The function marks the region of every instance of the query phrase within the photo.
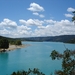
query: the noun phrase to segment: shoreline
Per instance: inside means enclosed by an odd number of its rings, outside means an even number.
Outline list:
[[[9,48],[4,50],[5,49],[0,49],[0,53],[1,52],[11,51],[19,48],[24,48],[29,46],[31,45],[25,44],[21,45],[9,45]]]

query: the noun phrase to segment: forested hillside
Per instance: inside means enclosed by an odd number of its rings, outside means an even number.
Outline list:
[[[52,36],[40,37],[33,37],[21,38],[17,38],[20,39],[23,41],[45,41],[50,42],[48,41],[55,42],[69,42],[67,41],[71,40],[75,38],[75,35],[63,35],[59,36]]]
[[[61,35],[59,36],[51,36],[39,37],[30,37],[18,38],[12,38],[4,37],[0,36],[0,40],[1,38],[5,38],[9,40],[10,41],[16,40],[27,41],[35,41],[35,42],[37,41],[42,42],[44,41],[51,42],[49,41],[54,42],[60,42],[71,43],[75,43],[75,35]]]

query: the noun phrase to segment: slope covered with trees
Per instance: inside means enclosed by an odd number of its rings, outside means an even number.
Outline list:
[[[14,39],[5,37],[0,36],[0,52],[5,52],[7,48],[8,49],[11,45],[22,45],[22,44],[21,40]]]
[[[66,42],[70,40],[75,38],[75,35],[62,35],[58,36],[52,36],[40,37],[33,37],[21,38],[17,38],[23,41],[36,41],[34,42],[38,41],[42,41],[40,42],[44,41],[51,42],[49,41],[54,42]]]
[[[9,48],[9,41],[7,39],[3,38],[4,39],[0,39],[0,48],[5,50],[5,49]]]

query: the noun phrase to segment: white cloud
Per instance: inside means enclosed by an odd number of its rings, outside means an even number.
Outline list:
[[[67,9],[68,12],[72,12],[75,11],[75,9],[71,7]]]
[[[66,17],[71,17],[72,19],[73,15],[71,14],[65,14]]]
[[[9,35],[10,33],[11,32],[6,29],[2,29],[4,30],[0,30],[0,34],[3,35]]]
[[[22,25],[17,27],[18,29],[18,30],[22,31],[20,30],[30,30],[32,29],[26,26]]]
[[[57,22],[51,19],[49,20],[43,20],[48,24],[53,24]]]
[[[31,35],[31,28],[28,27],[24,25],[21,25],[16,27],[18,28],[11,34],[14,34],[13,38],[14,37],[26,37]]]
[[[26,35],[26,36],[30,35],[31,31],[30,32],[31,28],[28,27],[23,25],[17,25],[17,23],[16,22],[9,19],[5,19],[1,22],[0,23],[0,35],[6,36],[9,37],[22,37]]]
[[[36,12],[35,12],[32,14],[38,16],[40,14]]]
[[[45,16],[41,14],[40,13],[39,17],[44,18]]]
[[[42,25],[44,22],[37,19],[28,19],[30,20],[25,21],[27,20],[20,20],[18,21],[22,24],[24,24],[28,26],[34,26],[32,25],[38,26]]]
[[[64,35],[68,35],[75,34],[74,31],[75,33],[75,27],[72,22],[71,22],[68,20],[60,20],[62,21],[57,21],[55,22],[54,20],[53,24],[51,23],[45,26],[41,27],[38,28],[40,29],[35,29],[34,34],[34,36],[53,36]]]
[[[22,24],[26,24],[26,20],[21,19],[18,21]]]
[[[42,14],[37,13],[40,12],[44,11],[44,8],[38,4],[36,3],[31,3],[29,8],[26,8],[34,13],[33,14],[33,15],[38,16],[41,18],[42,18],[46,17]]]
[[[44,18],[45,16],[36,12],[33,12],[33,15],[39,16],[40,18]]]
[[[44,11],[44,8],[38,4],[36,3],[31,3],[29,8],[27,9],[34,12],[37,12]]]
[[[15,22],[11,20],[7,19],[9,20],[6,19],[4,20],[0,23],[0,35],[11,37],[25,37],[40,36],[51,36],[64,35],[75,34],[75,27],[74,23],[69,21],[70,20],[65,20],[57,21],[50,19],[41,20],[35,19],[21,20],[19,20],[20,24],[21,25],[17,25],[16,22]],[[13,28],[11,29],[13,30],[11,30],[6,27],[10,27]],[[11,21],[12,25],[10,26],[10,21]],[[12,26],[13,26],[15,27],[14,28],[11,27]],[[16,29],[13,29],[15,28],[16,27]],[[2,27],[4,28],[1,28]]]
[[[11,29],[13,29],[17,27],[17,23],[13,21],[8,19],[4,19],[1,23],[0,21],[0,27],[1,25],[3,29],[3,27],[6,28],[4,27]]]
[[[45,26],[38,26],[39,29],[45,29]]]

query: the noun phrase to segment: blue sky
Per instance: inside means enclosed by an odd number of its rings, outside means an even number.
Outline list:
[[[75,11],[75,0],[0,0],[0,35],[10,37],[14,37],[12,38],[19,37],[24,37],[45,36],[51,36],[66,35],[71,35],[75,34],[75,26],[73,22],[72,23],[71,19],[73,16],[72,11]]]

